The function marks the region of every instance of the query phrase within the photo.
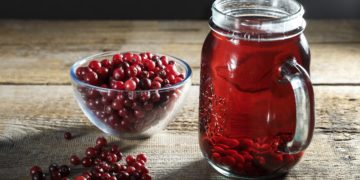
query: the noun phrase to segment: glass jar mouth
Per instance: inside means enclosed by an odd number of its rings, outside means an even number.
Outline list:
[[[302,5],[295,0],[261,0],[257,1],[247,0],[216,0],[212,6],[212,16],[210,20],[210,26],[212,30],[226,36],[230,36],[252,40],[257,40],[261,39],[263,40],[284,39],[292,37],[301,33],[305,29],[306,23],[303,17],[305,11]]]

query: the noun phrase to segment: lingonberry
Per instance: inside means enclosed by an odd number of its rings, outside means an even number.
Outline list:
[[[65,132],[64,134],[64,138],[67,140],[71,140],[72,138],[72,134],[69,132]]]

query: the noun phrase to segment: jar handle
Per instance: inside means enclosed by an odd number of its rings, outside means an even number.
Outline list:
[[[280,82],[289,82],[294,92],[296,108],[296,126],[294,135],[292,140],[288,142],[283,146],[279,150],[285,153],[291,154],[295,154],[300,152],[306,149],[311,141],[312,135],[313,121],[311,121],[310,99],[309,95],[309,91],[312,91],[312,87],[311,82],[309,76],[307,72],[301,65],[297,63],[295,59],[290,59],[281,65],[280,69]]]

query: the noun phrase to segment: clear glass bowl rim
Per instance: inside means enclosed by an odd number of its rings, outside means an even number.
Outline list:
[[[103,57],[106,56],[110,56],[118,53],[123,54],[128,52],[133,53],[139,53],[141,52],[133,51],[124,51],[126,52],[118,51],[105,51],[107,52],[103,52],[88,56],[83,57],[78,60],[71,66],[70,71],[70,77],[73,83],[84,87],[96,89],[105,92],[111,91],[118,92],[132,92],[136,93],[141,92],[156,92],[156,91],[160,92],[167,91],[179,88],[181,87],[189,81],[191,81],[192,72],[191,68],[188,63],[187,63],[183,60],[176,57],[164,54],[158,53],[152,53],[152,54],[160,56],[165,56],[176,62],[178,66],[182,66],[185,70],[185,76],[184,80],[176,84],[167,87],[163,87],[158,89],[142,90],[136,90],[132,91],[126,90],[120,90],[105,88],[97,86],[96,86],[83,82],[77,78],[76,73],[76,69],[87,62],[91,60],[97,59],[98,60]]]

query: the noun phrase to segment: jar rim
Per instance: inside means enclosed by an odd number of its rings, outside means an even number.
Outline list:
[[[261,35],[257,35],[256,39],[260,38],[264,39],[268,39],[267,35],[274,36],[282,35],[281,39],[292,37],[299,34],[305,29],[306,23],[303,17],[305,11],[301,3],[295,0],[262,0],[258,1],[242,0],[216,0],[212,6],[212,15],[210,25],[211,29],[223,35],[239,36],[244,36],[255,35],[255,29],[257,33],[261,32]]]
[[[295,3],[298,7],[296,11],[291,13],[286,16],[279,17],[277,18],[273,18],[263,19],[262,22],[272,22],[287,21],[296,18],[300,16],[301,17],[304,15],[305,11],[302,5],[302,4],[295,0],[289,0]],[[234,1],[232,0],[216,0],[212,5],[212,10],[214,10],[223,15],[232,18],[241,18],[241,17],[226,13],[227,12],[223,12],[216,6],[220,4],[219,3],[226,1]],[[246,21],[243,23],[248,23],[252,21]]]

